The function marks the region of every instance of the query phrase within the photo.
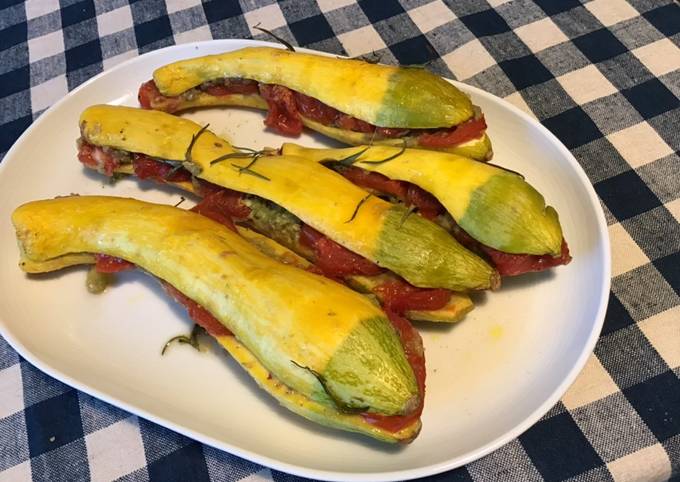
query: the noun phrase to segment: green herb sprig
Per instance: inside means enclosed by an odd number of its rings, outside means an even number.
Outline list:
[[[206,131],[210,124],[207,124],[201,128],[197,133],[193,134],[190,142],[185,153],[185,158],[184,162],[186,163],[193,164],[194,162],[192,155],[192,151],[195,144],[199,137]]]
[[[345,220],[345,224],[351,222],[355,219],[361,206],[373,195],[370,193],[365,196],[365,197],[361,199],[355,208],[353,213],[351,217],[346,221]]]
[[[402,147],[400,151],[384,159],[374,161],[366,160],[358,161],[364,164],[371,164],[376,165],[385,163],[395,159],[402,155],[405,151],[407,147],[407,143],[404,139]]]
[[[357,162],[358,158],[367,151],[370,147],[371,146],[369,146],[357,152],[342,159],[338,160],[331,160],[343,166],[350,166]]]
[[[246,159],[250,158],[251,160],[248,165],[242,166],[232,163],[231,166],[233,167],[241,174],[245,173],[264,180],[270,181],[271,179],[255,171],[251,168],[257,161],[261,157],[268,154],[272,151],[268,149],[257,150],[247,147],[231,146],[238,151],[231,153],[219,157],[211,161],[210,162],[210,166],[228,159]]]
[[[266,176],[255,171],[250,168],[257,162],[261,155],[255,155],[247,166],[240,166],[236,164],[231,164],[238,172],[240,174],[247,174],[258,178],[267,181],[271,181],[271,179]]]
[[[522,174],[518,172],[502,166],[489,162],[486,163],[486,164],[497,168],[510,173],[514,174],[518,176],[522,179],[524,180],[525,176]]]
[[[164,344],[160,355],[164,355],[166,351],[172,343],[176,342],[180,344],[188,344],[200,352],[199,338],[198,340],[199,335],[204,334],[204,329],[195,323],[189,335],[178,335],[173,337]]]
[[[296,51],[294,47],[288,42],[280,37],[276,35],[272,32],[268,30],[261,27],[260,28],[260,23],[259,23],[252,28],[254,28],[261,31],[275,39],[278,42],[285,46],[288,51],[294,52]]]
[[[397,229],[401,229],[401,228],[409,216],[413,213],[417,211],[417,207],[414,205],[410,205],[406,211],[404,213],[400,219]]]
[[[351,166],[357,163],[379,165],[388,162],[397,158],[403,154],[407,148],[407,144],[406,140],[403,140],[403,144],[400,151],[381,160],[360,160],[359,158],[369,150],[371,146],[370,145],[344,158],[337,160],[329,159],[328,162],[333,162],[345,167]],[[327,161],[321,161],[322,163]]]
[[[171,170],[166,173],[163,177],[165,181],[168,181],[170,178],[172,176],[182,168],[183,168],[183,163],[181,162],[169,161],[164,161],[167,163],[172,165],[173,166]]]
[[[339,410],[344,413],[356,413],[365,411],[370,407],[349,407],[333,392],[324,376],[307,366],[302,365],[292,360],[290,362],[299,368],[307,371],[315,377],[323,389]]]
[[[353,60],[362,61],[371,64],[376,64],[380,62],[382,58],[380,54],[373,51],[371,53],[357,56],[353,57],[346,57],[336,56],[337,59],[344,60]]]

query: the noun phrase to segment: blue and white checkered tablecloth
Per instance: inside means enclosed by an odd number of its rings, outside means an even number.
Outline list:
[[[130,57],[168,45],[217,38],[265,38],[253,26],[259,23],[296,45],[351,56],[377,52],[384,63],[423,64],[442,75],[466,82],[498,95],[539,119],[570,149],[586,171],[605,207],[613,251],[613,282],[604,331],[584,371],[562,400],[530,430],[489,456],[431,480],[524,480],[636,481],[680,479],[680,4],[665,0],[593,0],[583,4],[575,0],[433,0],[338,0],[298,1],[244,0],[140,0],[0,0],[0,158],[41,112],[90,77]],[[200,444],[94,399],[43,374],[22,359],[0,337],[0,480],[155,480],[298,480]]]

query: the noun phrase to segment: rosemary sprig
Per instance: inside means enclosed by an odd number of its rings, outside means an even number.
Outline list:
[[[275,39],[278,42],[285,46],[287,50],[292,51],[290,52],[295,52],[295,48],[288,42],[280,37],[276,35],[272,32],[268,30],[261,27],[260,28],[260,23],[259,23],[252,28],[254,28],[263,32]]]
[[[170,177],[176,173],[177,172],[183,167],[183,163],[181,162],[169,162],[169,164],[173,165],[172,169],[166,173],[163,177],[166,181],[170,179]]]
[[[257,161],[261,157],[261,153],[255,153],[251,161],[248,165],[244,166],[240,166],[232,163],[231,165],[238,170],[239,175],[244,173],[268,181],[272,180],[271,179],[251,169],[251,168]]]
[[[410,205],[406,211],[404,213],[401,218],[397,227],[397,230],[401,228],[408,217],[418,209],[415,205]]]
[[[197,140],[206,130],[210,126],[207,124],[201,128],[197,133],[192,135],[192,138],[189,144],[185,153],[185,162],[190,164],[194,162],[192,156],[192,150]]]
[[[370,52],[372,53],[357,56],[353,57],[346,57],[336,56],[337,59],[346,60],[356,60],[365,62],[371,64],[375,64],[379,63],[382,59],[380,54],[379,54],[374,51]]]
[[[355,218],[360,208],[372,195],[373,194],[369,193],[365,197],[361,199],[355,208],[355,209],[352,215],[345,223],[349,223],[353,221]]]
[[[354,413],[366,411],[369,407],[349,407],[344,403],[341,400],[333,391],[329,386],[327,381],[324,376],[307,366],[304,366],[292,360],[290,362],[299,368],[307,371],[315,377],[323,389],[336,406],[339,411],[346,413]]]
[[[373,165],[382,164],[388,162],[402,155],[405,151],[407,147],[407,143],[404,139],[403,142],[402,149],[398,152],[386,158],[381,160],[373,161],[366,160],[358,161],[364,164],[375,164]]]
[[[374,129],[372,133],[371,137],[368,144],[369,146],[373,146],[374,141],[376,136],[377,130],[378,129]]]
[[[518,175],[521,179],[525,179],[524,175],[518,172],[502,166],[489,162],[486,163],[486,164],[497,168],[513,174]]]
[[[211,166],[222,161],[230,159],[243,159],[252,158],[255,154],[248,152],[234,152],[219,157],[215,159],[210,161]]]
[[[262,152],[261,150],[257,150],[252,148],[247,147],[243,147],[237,146],[232,145],[232,148],[236,149],[236,150],[244,152],[248,152],[253,153],[253,154]]]
[[[358,158],[363,154],[369,149],[369,147],[365,147],[365,148],[351,155],[339,160],[335,160],[335,163],[336,162],[343,166],[350,166],[357,162]]]
[[[178,335],[173,337],[164,344],[160,355],[164,355],[166,351],[173,342],[176,342],[182,344],[188,344],[200,352],[200,347],[198,337],[205,330],[197,324],[194,324],[193,328],[189,335]]]

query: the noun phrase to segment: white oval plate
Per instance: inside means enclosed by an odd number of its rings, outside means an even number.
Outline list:
[[[610,259],[606,224],[596,194],[573,156],[548,130],[508,103],[473,87],[457,84],[485,111],[497,163],[523,173],[557,210],[574,258],[571,264],[546,273],[505,280],[502,291],[482,296],[475,310],[460,324],[444,327],[421,324],[427,355],[427,394],[421,435],[409,446],[391,447],[360,436],[320,427],[285,411],[258,389],[237,364],[215,349],[201,354],[186,346],[173,348],[162,358],[159,349],[171,336],[188,331],[191,322],[150,280],[139,274],[126,273],[104,295],[89,295],[84,288],[85,268],[73,269],[47,276],[27,277],[17,267],[18,256],[10,216],[14,208],[27,201],[72,193],[116,195],[175,204],[180,193],[127,179],[110,186],[99,175],[86,172],[76,159],[79,113],[90,104],[109,103],[136,106],[137,89],[157,67],[179,59],[215,53],[263,43],[241,40],[220,40],[166,48],[137,57],[91,79],[44,113],[17,141],[0,166],[0,331],[13,347],[32,364],[57,379],[115,405],[205,443],[275,469],[318,479],[357,480],[408,479],[446,471],[485,455],[525,431],[556,403],[581,369],[594,346],[603,321],[609,291]],[[240,146],[279,146],[285,139],[263,130],[263,113],[241,109],[207,109],[188,114]],[[309,145],[323,145],[324,139],[306,134],[297,141]]]

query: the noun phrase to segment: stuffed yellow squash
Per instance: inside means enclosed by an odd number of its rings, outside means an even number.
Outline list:
[[[354,274],[376,274],[388,269],[418,288],[438,288],[457,291],[492,288],[498,285],[498,274],[482,259],[465,248],[439,226],[419,216],[411,216],[405,207],[387,202],[357,187],[338,174],[316,163],[294,156],[258,156],[236,152],[227,142],[190,121],[160,112],[113,106],[92,106],[81,114],[80,161],[109,175],[115,172],[133,172],[140,177],[182,183],[188,187],[198,179],[208,182],[194,189],[205,194],[216,188],[222,192],[222,203],[238,216],[248,217],[258,231],[264,225],[279,236],[276,240],[287,246],[305,244],[322,260],[336,249],[328,241],[341,245],[343,260],[338,265]]]
[[[390,196],[414,206],[422,215],[442,224],[463,244],[485,256],[503,276],[509,276],[542,270],[569,263],[571,259],[557,213],[553,207],[547,206],[542,195],[519,174],[488,163],[480,163],[454,154],[414,149],[402,149],[385,146],[365,146],[341,149],[317,149],[286,143],[280,149],[281,154],[298,156],[328,166],[356,184],[377,194]]]
[[[321,424],[361,433],[390,442],[413,440],[420,428],[419,419],[424,392],[424,361],[421,342],[417,334],[398,320],[391,323],[379,308],[364,297],[323,277],[274,261],[230,229],[199,214],[172,207],[123,198],[88,196],[72,196],[24,204],[16,209],[12,218],[19,244],[22,270],[32,273],[51,271],[75,264],[100,262],[108,272],[112,261],[138,267],[160,280],[175,299],[186,305],[194,319],[218,340],[264,389],[290,410]]]
[[[450,83],[423,68],[387,66],[364,61],[294,52],[277,48],[253,47],[225,53],[179,61],[157,69],[152,80],[142,85],[139,92],[139,101],[144,108],[174,112],[202,106],[244,106],[267,110],[266,125],[285,135],[299,135],[304,126],[350,145],[368,144],[401,145],[452,152],[480,160],[491,159],[492,152],[483,116],[466,95]]]

